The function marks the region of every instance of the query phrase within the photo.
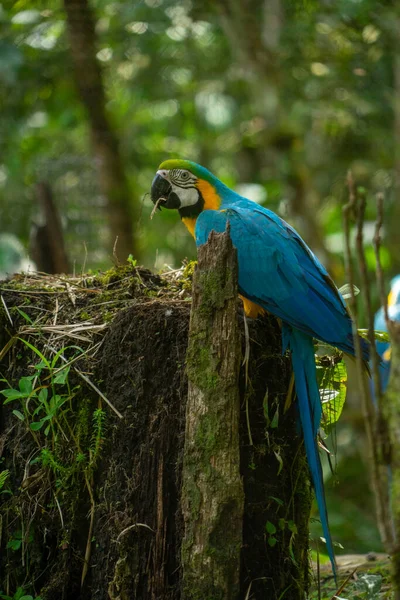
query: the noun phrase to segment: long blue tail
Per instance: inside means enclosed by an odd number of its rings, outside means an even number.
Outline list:
[[[322,412],[321,402],[317,383],[314,350],[312,338],[296,329],[283,325],[283,341],[284,347],[289,347],[291,351],[300,419],[303,432],[306,454],[311,474],[319,511],[321,523],[334,576],[336,581],[337,573],[333,546],[329,528],[322,470],[317,442],[317,434],[320,424]]]

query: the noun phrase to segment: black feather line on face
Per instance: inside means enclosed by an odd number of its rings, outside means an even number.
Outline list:
[[[204,199],[200,191],[201,190],[197,190],[198,195],[198,199],[196,203],[192,205],[183,207],[179,209],[179,213],[181,218],[195,218],[203,211],[204,207]]]

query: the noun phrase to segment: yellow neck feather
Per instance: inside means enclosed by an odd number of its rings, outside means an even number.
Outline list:
[[[211,184],[204,180],[198,180],[196,185],[202,195],[204,201],[204,205],[203,210],[218,210],[221,204],[221,200],[217,193],[215,189]],[[182,221],[192,236],[195,237],[195,229],[196,221],[197,217],[183,217]]]
[[[203,210],[218,210],[221,204],[221,200],[217,193],[215,189],[211,184],[204,180],[197,180],[197,187],[201,193],[203,197],[204,201],[204,206]]]

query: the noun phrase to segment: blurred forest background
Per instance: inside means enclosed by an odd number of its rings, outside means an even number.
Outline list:
[[[180,265],[183,258],[195,258],[195,246],[173,211],[163,211],[150,222],[151,202],[147,194],[160,161],[173,157],[189,158],[206,166],[229,185],[250,198],[264,204],[293,224],[327,267],[339,287],[344,283],[342,209],[346,197],[345,176],[350,167],[357,183],[368,191],[366,239],[371,241],[375,211],[375,192],[385,193],[385,222],[382,261],[388,277],[400,271],[400,203],[398,199],[400,174],[400,8],[395,2],[370,0],[180,0],[90,0],[40,1],[0,2],[0,273],[26,267],[30,243],[41,224],[44,197],[51,195],[60,212],[70,273],[107,268],[112,265],[114,240],[118,234],[117,254],[122,261],[131,253],[138,262],[153,269]],[[364,463],[365,445],[359,406],[348,406],[336,432],[340,470],[327,489],[333,534],[350,553],[381,549]],[[374,271],[373,247],[366,248],[370,270]]]

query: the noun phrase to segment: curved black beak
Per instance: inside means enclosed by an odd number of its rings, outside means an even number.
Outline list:
[[[157,174],[153,180],[151,187],[151,199],[154,204],[158,203],[158,207],[161,211],[161,207],[172,209],[176,209],[180,207],[180,201],[177,195],[172,191],[172,187],[170,183],[165,178],[158,174]]]

